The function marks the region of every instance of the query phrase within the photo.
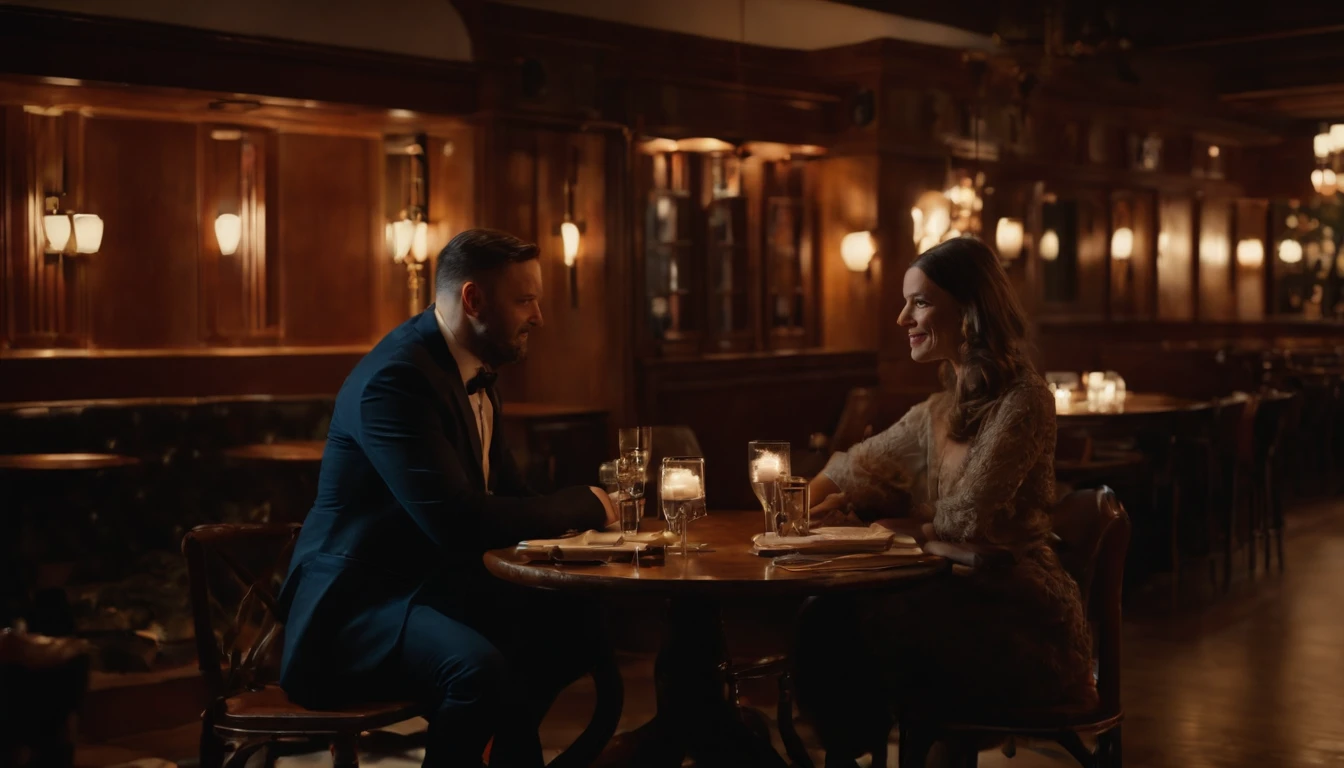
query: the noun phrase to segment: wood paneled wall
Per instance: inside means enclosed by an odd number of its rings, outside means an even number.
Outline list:
[[[1163,194],[1159,199],[1159,228],[1157,261],[1158,295],[1157,317],[1161,320],[1191,320],[1195,318],[1192,274],[1193,224],[1192,202],[1188,197]]]
[[[85,259],[90,274],[88,299],[92,307],[91,344],[103,348],[167,348],[199,345],[201,334],[198,306],[199,291],[198,130],[193,124],[167,121],[91,118],[85,122],[85,212],[102,216],[105,228],[101,251]]]
[[[1199,312],[1201,320],[1224,321],[1234,319],[1236,309],[1234,287],[1233,263],[1235,246],[1232,242],[1232,201],[1225,198],[1208,198],[1201,202],[1199,219],[1198,264],[1199,286]]]
[[[384,225],[381,202],[382,146],[378,140],[345,137],[281,134],[278,139],[278,221],[282,266],[281,281],[284,311],[284,339],[295,344],[320,344],[370,341],[373,336],[376,262],[383,257]]]
[[[879,341],[878,302],[885,259],[881,246],[867,273],[854,273],[847,268],[841,257],[841,241],[848,232],[877,229],[877,164],[872,157],[836,157],[814,162],[809,166],[808,175],[815,178],[820,225],[822,347],[835,350],[877,350]]]
[[[625,146],[620,133],[557,131],[533,126],[504,124],[491,127],[486,134],[484,163],[495,170],[482,179],[482,223],[540,244],[544,291],[542,306],[544,325],[531,339],[528,358],[503,372],[500,386],[506,400],[603,406],[618,412],[624,407],[625,377],[619,367],[633,318],[622,312],[619,294],[631,287],[622,283],[616,259],[630,260],[629,253],[613,253],[609,245],[612,235],[608,227],[608,180],[624,171],[607,165],[622,156],[607,145]],[[564,182],[571,175],[575,182],[573,218],[584,226],[573,281],[564,262],[559,227],[565,216]]]

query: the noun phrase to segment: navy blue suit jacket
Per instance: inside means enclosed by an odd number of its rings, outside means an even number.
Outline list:
[[[490,391],[495,416],[490,458],[492,494],[487,492],[481,464],[480,438],[459,370],[439,329],[432,307],[390,332],[356,365],[337,395],[322,462],[316,500],[303,525],[278,603],[285,628],[280,684],[293,696],[333,672],[375,670],[397,645],[412,601],[422,598],[450,605],[489,583],[481,558],[487,549],[511,545],[523,539],[558,536],[568,530],[600,527],[606,517],[601,503],[588,488],[575,486],[544,497],[529,492],[504,440],[499,399]],[[363,647],[333,649],[339,631],[356,623]],[[331,658],[346,660],[334,670]]]

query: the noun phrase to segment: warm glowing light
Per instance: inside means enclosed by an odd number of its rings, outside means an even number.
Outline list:
[[[411,250],[415,232],[415,224],[408,217],[392,223],[393,239],[393,250],[394,258],[397,263],[403,262]]]
[[[1023,244],[1024,234],[1023,222],[1019,219],[1011,218],[1000,218],[996,226],[995,241],[1000,257],[1006,260],[1015,260],[1020,255]]]
[[[1303,252],[1301,244],[1295,240],[1285,240],[1280,242],[1278,249],[1278,257],[1284,264],[1293,264],[1298,263],[1302,260]]]
[[[650,154],[660,154],[674,152],[678,150],[678,143],[674,140],[662,138],[650,138],[641,143],[641,147],[644,152]]]
[[[1327,133],[1321,133],[1314,136],[1313,147],[1315,157],[1319,159],[1323,159],[1328,157],[1333,149],[1331,136]]]
[[[863,272],[867,270],[876,251],[876,244],[870,232],[866,231],[852,232],[844,236],[841,245],[841,257],[847,268],[854,272]]]
[[[580,247],[581,234],[577,225],[572,222],[563,222],[560,227],[560,233],[562,238],[564,263],[566,267],[574,267]]]
[[[1208,156],[1211,158],[1218,158],[1220,155],[1220,150],[1219,146],[1215,145],[1210,145],[1208,148]]]
[[[1236,259],[1238,264],[1245,267],[1260,267],[1264,261],[1264,247],[1261,240],[1254,238],[1247,238],[1238,242],[1236,253]]]
[[[427,223],[423,221],[415,222],[412,238],[411,249],[411,253],[416,262],[424,262],[428,257],[428,228]]]
[[[237,251],[241,238],[241,218],[235,214],[228,213],[217,216],[214,224],[214,228],[219,249],[222,255],[233,255]]]
[[[1112,258],[1118,260],[1127,260],[1131,258],[1133,252],[1134,238],[1133,231],[1127,227],[1120,227],[1113,234],[1111,245]]]
[[[1043,232],[1039,246],[1040,257],[1045,261],[1054,261],[1059,257],[1060,243],[1057,233],[1052,229],[1048,229]]]
[[[72,231],[71,218],[65,214],[49,214],[43,216],[43,226],[48,245],[47,250],[54,253],[63,252],[67,247]]]
[[[925,231],[928,236],[940,238],[948,232],[951,223],[949,211],[943,207],[935,207],[925,215]]]
[[[73,218],[75,247],[77,252],[81,254],[90,254],[98,252],[100,248],[104,230],[104,224],[99,216],[91,214],[75,214]]]
[[[1330,141],[1332,150],[1336,152],[1344,152],[1344,123],[1331,124],[1329,132]]]
[[[706,137],[695,137],[678,140],[676,143],[678,151],[707,153],[732,151],[735,147],[729,143],[718,139]]]

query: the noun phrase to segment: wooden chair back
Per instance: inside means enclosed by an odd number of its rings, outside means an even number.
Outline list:
[[[276,597],[286,572],[300,526],[296,524],[212,524],[195,527],[183,538],[182,549],[187,561],[199,667],[213,702],[246,690],[256,690],[277,680],[283,627],[277,615]]]
[[[1120,713],[1120,682],[1121,604],[1124,570],[1131,530],[1129,517],[1111,489],[1104,486],[1098,489],[1078,490],[1064,497],[1055,507],[1051,514],[1054,531],[1059,538],[1056,548],[1062,564],[1079,586],[1094,634],[1094,648],[1098,666],[1097,683],[1103,714],[1110,715]]]

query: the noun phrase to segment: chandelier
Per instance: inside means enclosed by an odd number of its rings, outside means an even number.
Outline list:
[[[1316,160],[1316,169],[1312,171],[1311,178],[1313,187],[1318,194],[1330,197],[1341,190],[1340,175],[1344,173],[1344,123],[1338,123],[1330,126],[1328,130],[1317,134],[1314,138],[1313,147]]]

